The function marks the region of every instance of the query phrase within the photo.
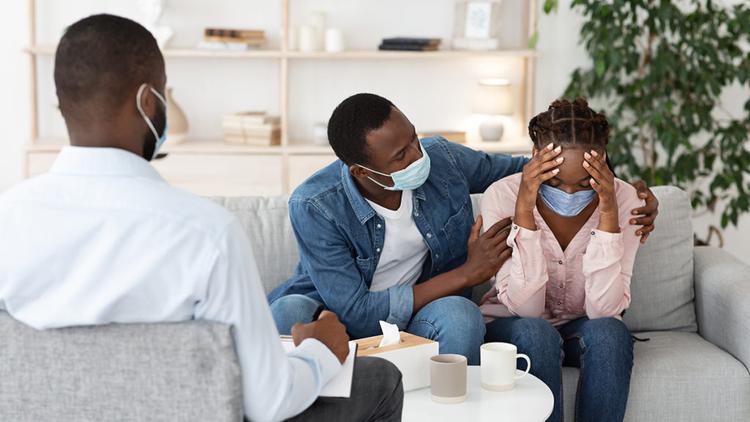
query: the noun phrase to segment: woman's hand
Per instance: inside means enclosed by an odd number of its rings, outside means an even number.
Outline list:
[[[561,152],[561,145],[554,149],[554,144],[551,143],[542,150],[534,153],[531,160],[524,166],[516,204],[514,223],[529,230],[536,230],[536,226],[533,218],[533,211],[536,205],[538,191],[541,184],[555,176],[559,171],[558,167],[563,161],[563,157],[557,157]]]
[[[612,233],[620,233],[618,210],[614,184],[614,176],[606,162],[606,156],[601,154],[594,150],[590,152],[584,153],[584,159],[583,166],[587,172],[591,175],[590,184],[597,193],[599,198],[599,206],[600,220],[598,229],[604,231]]]

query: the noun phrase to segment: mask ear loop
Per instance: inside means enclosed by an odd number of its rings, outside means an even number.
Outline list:
[[[156,130],[151,121],[143,110],[141,104],[142,96],[144,89],[148,86],[144,83],[139,87],[136,98],[137,104],[137,108],[139,112],[144,119],[151,131],[154,136],[156,142],[158,142],[159,137]],[[155,92],[158,98],[163,102],[165,102],[161,95]],[[151,89],[153,93],[156,90]]]

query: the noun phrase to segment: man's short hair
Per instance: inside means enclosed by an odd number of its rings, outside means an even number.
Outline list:
[[[155,39],[147,29],[132,20],[107,14],[99,14],[82,19],[67,28],[56,50],[54,76],[60,109],[65,117],[79,118],[87,116],[89,111],[94,109],[99,113],[111,113],[118,109],[128,100],[135,100],[133,94],[142,83],[156,84],[164,68],[164,60]]]
[[[387,121],[394,106],[390,100],[374,94],[360,93],[345,99],[333,112],[328,124],[328,135],[329,141],[337,157],[348,165],[357,164],[364,164],[368,162],[366,138],[368,133],[381,127]]]

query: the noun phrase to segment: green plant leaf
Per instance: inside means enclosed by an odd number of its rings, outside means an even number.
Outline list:
[[[750,104],[750,98],[742,99],[743,111],[742,115],[726,116],[721,111],[721,94],[727,87],[740,85],[745,93],[750,84],[750,2],[742,2],[731,7],[702,0],[681,3],[679,8],[670,0],[572,0],[570,8],[583,17],[579,39],[591,60],[591,65],[574,69],[565,92],[566,97],[587,96],[592,104],[603,104],[612,130],[608,150],[616,175],[626,179],[640,178],[651,184],[672,184],[695,192],[690,200],[695,209],[703,208],[716,213],[722,227],[736,223],[741,215],[750,211]],[[552,11],[557,2],[545,1],[545,13]]]
[[[530,49],[536,49],[539,37],[539,32],[537,29],[529,38],[527,47]]]

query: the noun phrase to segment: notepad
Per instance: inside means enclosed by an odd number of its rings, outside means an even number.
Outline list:
[[[322,389],[320,393],[320,397],[325,397],[348,398],[351,396],[351,390],[354,367],[354,363],[357,353],[357,343],[353,341],[349,341],[349,353],[342,367],[341,371],[328,382]],[[296,348],[291,337],[285,336],[281,336],[282,345],[287,354]]]

